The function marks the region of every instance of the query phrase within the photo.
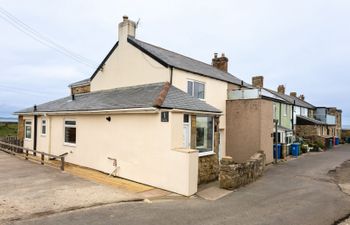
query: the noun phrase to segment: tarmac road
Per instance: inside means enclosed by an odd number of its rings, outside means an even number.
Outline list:
[[[163,201],[148,203],[123,203],[94,207],[40,217],[28,220],[16,221],[11,224],[18,224],[35,225],[54,225],[73,224],[77,225],[94,224],[98,225],[127,224],[208,224],[246,224],[253,225],[257,224],[296,225],[306,224],[315,225],[329,225],[346,216],[350,211],[350,196],[342,192],[335,182],[334,176],[330,176],[328,172],[350,158],[350,145],[343,145],[333,150],[321,153],[310,153],[291,161],[268,167],[265,175],[256,182],[238,190],[217,201],[208,201],[197,198],[185,200]]]

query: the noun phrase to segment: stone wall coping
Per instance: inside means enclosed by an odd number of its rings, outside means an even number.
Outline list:
[[[216,153],[212,151],[209,152],[199,153],[199,157],[203,157],[207,156],[216,155]]]
[[[243,163],[235,163],[232,159],[232,157],[225,157],[221,160],[220,173],[219,175],[220,187],[225,189],[232,190],[248,184],[256,180],[262,176],[265,168],[266,156],[264,153],[259,151],[253,155],[250,159]]]
[[[194,153],[198,153],[198,150],[194,149],[182,148],[175,148],[171,150],[184,153],[191,153],[189,154]]]

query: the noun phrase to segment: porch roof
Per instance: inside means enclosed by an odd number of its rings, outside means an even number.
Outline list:
[[[297,117],[296,124],[299,125],[327,125],[321,121],[311,118],[303,116],[297,115]]]
[[[184,110],[204,112],[215,113],[221,113],[221,111],[203,101],[193,97],[166,82],[157,83],[126,87],[80,94],[66,97],[36,106],[36,110],[32,107],[15,112],[15,114],[28,114],[36,112],[61,112],[98,111],[108,110],[129,109],[152,108],[160,108]]]

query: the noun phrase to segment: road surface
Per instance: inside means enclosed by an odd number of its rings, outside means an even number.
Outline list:
[[[350,158],[350,145],[343,145],[332,150],[320,153],[310,153],[293,160],[277,165],[269,166],[262,178],[255,182],[232,193],[217,201],[207,201],[199,198],[195,199],[153,202],[149,203],[121,203],[83,209],[34,218],[29,220],[16,221],[11,224],[18,225],[52,225],[74,224],[79,225],[91,224],[102,225],[120,224],[124,225],[133,224],[195,224],[208,225],[218,224],[222,225],[226,224],[273,225],[330,225],[350,213],[350,196],[342,192],[335,182],[334,176],[330,176],[327,172],[334,169]]]

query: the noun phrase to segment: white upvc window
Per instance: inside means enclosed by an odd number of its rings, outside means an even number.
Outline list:
[[[30,140],[32,135],[32,121],[30,120],[25,120],[25,139],[26,139]]]
[[[75,145],[76,143],[76,121],[74,120],[65,120],[64,123],[64,143],[68,145]]]
[[[273,105],[273,118],[276,119],[278,119],[276,117],[277,113],[276,110],[277,112],[277,107],[275,103]]]
[[[288,114],[288,105],[284,104],[284,116],[287,116]]]
[[[192,96],[199,99],[204,99],[205,97],[205,84],[201,82],[190,80],[188,80],[187,83],[187,93]]]
[[[214,144],[214,118],[209,116],[197,116],[196,119],[196,148],[199,152],[200,156],[210,154],[214,152],[214,148],[213,150]]]
[[[45,118],[43,118],[41,122],[42,122],[41,125],[41,133],[42,135],[46,135],[47,131],[47,127],[46,122],[47,122]]]

